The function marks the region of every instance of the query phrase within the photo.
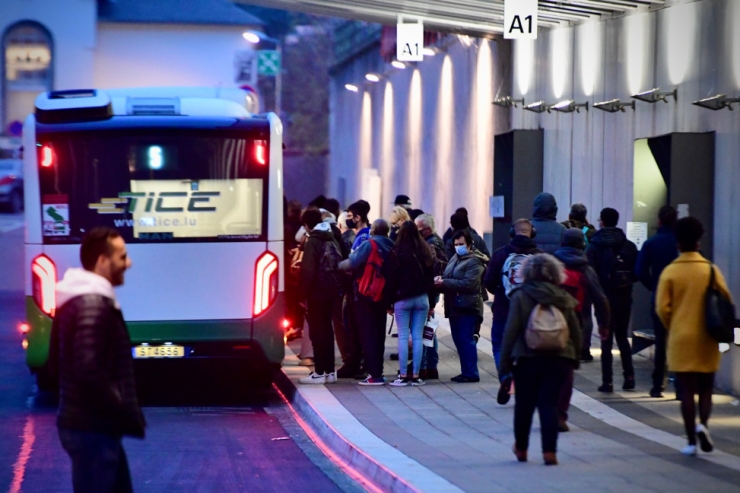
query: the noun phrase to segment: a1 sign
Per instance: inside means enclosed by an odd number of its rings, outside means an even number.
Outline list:
[[[538,5],[538,0],[505,0],[504,13],[504,39],[537,39]]]
[[[423,61],[424,33],[424,28],[422,23],[397,23],[397,52],[396,59],[399,61]]]

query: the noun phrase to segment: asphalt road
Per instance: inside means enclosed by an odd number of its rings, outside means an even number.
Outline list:
[[[195,374],[164,374],[147,382],[147,388],[142,398],[148,426],[146,440],[124,439],[136,492],[141,492],[322,492],[364,492],[320,452],[297,425],[289,409],[274,390],[245,389],[233,376],[215,372],[199,372]],[[50,397],[36,392],[34,380],[25,366],[21,335],[16,326],[24,319],[23,277],[24,273],[22,217],[0,214],[0,492],[71,492],[71,476],[69,460],[59,444],[55,423],[55,406]]]

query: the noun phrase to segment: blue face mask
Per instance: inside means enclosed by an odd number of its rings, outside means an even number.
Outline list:
[[[466,255],[469,253],[466,245],[456,245],[455,248],[457,255],[462,256]]]

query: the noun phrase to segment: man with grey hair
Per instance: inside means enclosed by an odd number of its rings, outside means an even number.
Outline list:
[[[365,267],[373,249],[377,249],[378,253],[385,263],[394,245],[388,236],[390,229],[388,222],[383,219],[378,219],[373,222],[368,241],[362,242],[357,249],[350,254],[349,259],[340,263],[340,268],[352,270],[354,279],[353,287],[354,293],[356,322],[358,327],[364,362],[364,366],[369,375],[359,385],[385,385],[383,374],[383,359],[385,344],[386,312],[386,306],[382,300],[376,302],[359,292],[359,281],[362,277]]]

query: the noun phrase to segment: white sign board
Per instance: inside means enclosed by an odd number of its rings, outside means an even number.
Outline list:
[[[505,0],[504,11],[504,39],[537,39],[538,9],[538,0]]]
[[[678,204],[677,207],[677,215],[679,219],[686,217],[690,217],[689,208],[689,204]]]
[[[489,211],[492,218],[504,218],[504,196],[490,196],[489,199]]]
[[[398,61],[423,61],[424,35],[424,28],[421,22],[415,23],[397,23],[397,53],[396,57]]]
[[[642,246],[647,239],[648,235],[648,223],[644,222],[627,222],[627,229],[626,233],[627,239],[631,241],[636,245],[638,250],[640,250]]]

